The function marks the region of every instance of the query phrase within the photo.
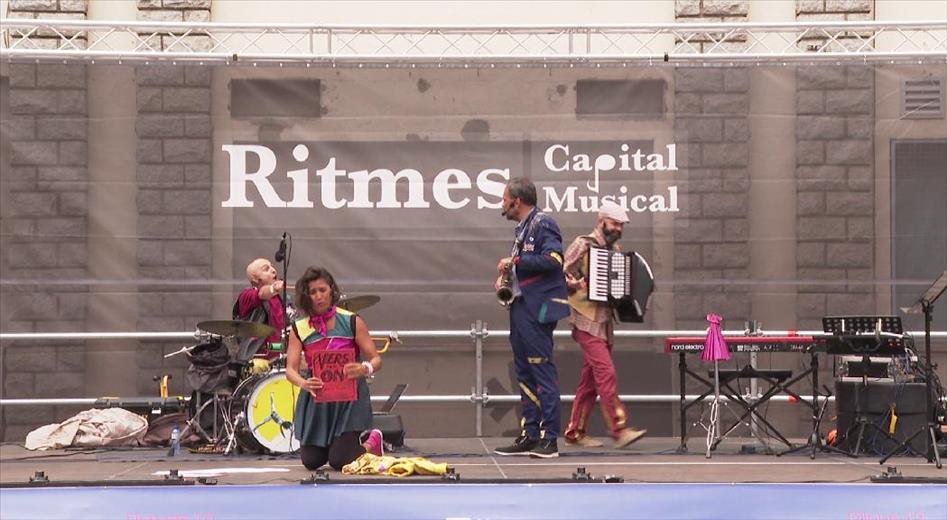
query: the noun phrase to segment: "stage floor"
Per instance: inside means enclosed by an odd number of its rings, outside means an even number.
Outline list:
[[[404,449],[390,454],[400,456],[424,456],[435,462],[446,462],[460,477],[460,481],[482,481],[571,479],[577,467],[583,467],[596,479],[611,475],[623,478],[626,483],[865,483],[895,465],[902,476],[941,479],[947,478],[947,472],[919,457],[894,457],[881,467],[876,456],[854,458],[821,452],[811,461],[807,451],[780,457],[772,455],[739,453],[743,445],[763,448],[752,439],[727,439],[709,459],[705,458],[702,439],[690,440],[688,453],[677,453],[678,438],[645,438],[628,448],[619,451],[610,447],[588,448],[560,445],[560,458],[543,460],[520,456],[508,457],[493,455],[493,448],[507,443],[508,439],[486,438],[409,439]],[[311,477],[312,472],[304,468],[295,456],[225,455],[184,453],[170,458],[166,449],[73,449],[44,452],[32,452],[12,443],[0,446],[0,483],[7,486],[25,483],[39,470],[52,482],[79,481],[99,485],[117,481],[162,480],[162,473],[176,468],[186,478],[205,476],[216,478],[218,485],[281,485],[294,484]],[[330,481],[369,482],[380,478],[373,476],[345,476],[326,467]],[[414,477],[400,479],[406,482],[435,481],[440,477]]]

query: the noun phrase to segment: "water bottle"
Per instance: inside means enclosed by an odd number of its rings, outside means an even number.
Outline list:
[[[177,456],[180,452],[180,433],[179,426],[175,425],[171,432],[169,456]]]

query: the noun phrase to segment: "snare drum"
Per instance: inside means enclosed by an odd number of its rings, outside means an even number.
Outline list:
[[[296,404],[301,390],[288,380],[283,369],[263,374],[254,375],[241,382],[234,392],[229,415],[234,421],[236,439],[240,446],[248,451],[278,453],[290,453],[299,449],[299,441],[293,437],[293,422]]]

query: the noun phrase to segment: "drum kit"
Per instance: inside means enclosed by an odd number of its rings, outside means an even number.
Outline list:
[[[225,455],[235,450],[262,453],[282,454],[297,451],[300,445],[293,435],[293,420],[300,389],[288,380],[285,369],[286,354],[262,364],[265,368],[261,371],[258,364],[253,363],[255,352],[239,352],[232,357],[225,343],[226,339],[264,338],[274,334],[276,329],[266,324],[236,320],[212,320],[198,323],[195,335],[200,344],[185,347],[164,357],[185,353],[191,363],[188,372],[188,382],[193,388],[190,419],[182,434],[182,439],[188,432],[197,434],[211,451],[222,450]],[[379,302],[381,298],[372,294],[342,299],[338,305],[355,313]],[[401,342],[396,331],[385,337],[372,337],[372,341],[384,343],[378,353],[385,353],[393,342]]]

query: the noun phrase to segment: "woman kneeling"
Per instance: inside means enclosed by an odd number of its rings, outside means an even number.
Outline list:
[[[341,294],[332,274],[324,268],[309,267],[296,283],[296,307],[307,316],[293,322],[289,342],[286,374],[289,381],[311,394],[301,394],[296,406],[294,421],[294,435],[300,442],[301,459],[306,469],[315,470],[328,462],[332,468],[339,470],[366,452],[382,455],[381,431],[372,430],[363,444],[359,442],[360,433],[373,427],[369,388],[365,379],[380,370],[382,362],[363,319],[353,312],[337,307]],[[310,373],[308,378],[300,374],[300,363],[304,355]]]

